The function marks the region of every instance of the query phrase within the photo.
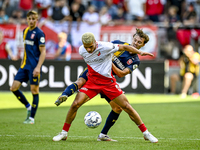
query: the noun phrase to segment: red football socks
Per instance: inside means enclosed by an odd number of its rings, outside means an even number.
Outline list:
[[[147,130],[147,129],[145,125],[143,124],[145,123],[142,124],[138,126],[142,133],[143,132]]]
[[[63,130],[67,131],[68,132],[71,125],[71,124],[64,123]]]

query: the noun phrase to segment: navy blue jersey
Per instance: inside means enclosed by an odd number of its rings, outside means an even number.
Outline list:
[[[23,30],[24,49],[24,55],[23,62],[21,66],[21,68],[28,69],[33,69],[37,66],[39,59],[40,53],[39,46],[41,45],[45,45],[45,36],[42,30],[41,30],[37,27],[32,30],[29,30],[29,27],[28,27]]]
[[[127,51],[117,51],[116,53],[115,51],[113,58],[113,62],[117,68],[118,67],[120,70],[124,70],[125,68],[129,68],[130,72],[130,73],[134,70],[139,66],[140,62],[139,58],[137,54],[131,54]],[[128,43],[120,41],[121,40],[116,40],[111,42],[115,44],[120,44],[129,45]]]

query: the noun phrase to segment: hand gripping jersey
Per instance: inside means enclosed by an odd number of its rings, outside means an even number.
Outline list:
[[[30,31],[28,26],[23,32],[24,48],[24,55],[23,62],[21,66],[21,68],[28,69],[33,69],[37,66],[39,59],[40,53],[39,46],[41,45],[45,45],[45,36],[43,32],[37,27]]]

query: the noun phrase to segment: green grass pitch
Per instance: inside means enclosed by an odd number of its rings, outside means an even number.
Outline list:
[[[22,123],[26,117],[26,110],[11,92],[0,92],[0,150],[60,150],[64,149],[71,150],[183,150],[187,149],[192,150],[200,149],[200,99],[194,99],[189,96],[185,99],[181,99],[178,95],[167,95],[145,94],[125,94],[131,104],[137,111],[140,115],[143,121],[151,133],[157,137],[159,141],[158,143],[151,143],[144,140],[142,134],[135,124],[131,121],[126,113],[122,112],[117,122],[111,129],[108,134],[112,138],[118,140],[118,142],[98,142],[97,137],[100,132],[111,109],[107,102],[98,96],[82,106],[78,111],[77,115],[72,125],[68,134],[68,139],[65,141],[56,142],[52,141],[53,136],[57,135],[62,129],[67,112],[75,96],[72,96],[58,108],[54,103],[60,93],[40,93],[40,101],[38,110],[35,119],[35,124],[31,125],[26,125]],[[94,110],[100,113],[102,117],[102,123],[97,129],[89,129],[84,123],[84,117],[86,113],[93,110]],[[32,103],[32,96],[28,91],[25,94],[28,100]]]

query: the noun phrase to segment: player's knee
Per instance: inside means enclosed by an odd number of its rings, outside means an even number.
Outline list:
[[[71,107],[73,107],[71,108],[77,110],[81,105],[78,101],[74,101]]]
[[[114,106],[113,111],[119,114],[121,113],[123,109],[120,107],[115,107]]]
[[[16,90],[11,86],[10,88],[10,92],[11,90],[12,92]]]
[[[11,90],[13,92],[18,90],[18,88],[14,86],[11,86],[10,88],[10,92]]]
[[[32,88],[31,91],[32,94],[34,95],[39,93],[39,90],[35,88]]]

